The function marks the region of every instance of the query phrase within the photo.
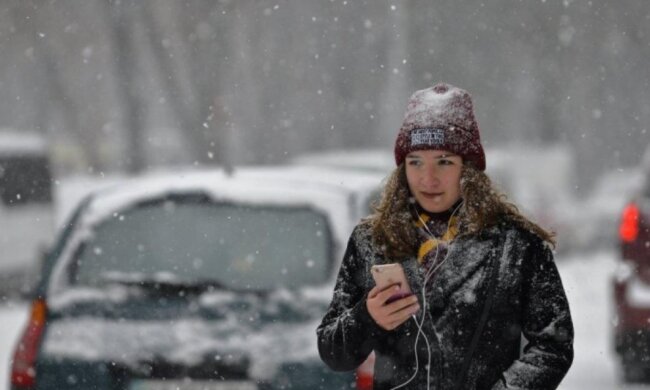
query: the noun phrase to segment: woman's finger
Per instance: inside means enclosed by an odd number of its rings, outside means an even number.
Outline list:
[[[419,311],[419,305],[416,305],[412,307],[410,306],[400,311],[395,313],[390,317],[390,321],[388,321],[387,325],[390,329],[394,329],[398,327],[410,319],[414,315]]]
[[[385,306],[389,313],[395,313],[400,311],[413,305],[418,304],[418,299],[415,295],[411,295],[406,297],[396,300],[386,305]]]
[[[368,294],[368,298],[372,298],[371,299],[376,297],[378,293],[379,293],[383,290],[377,286],[375,286],[370,290]]]
[[[399,284],[394,284],[382,290],[376,295],[376,297],[385,303],[386,301],[394,295],[399,293],[401,289]]]

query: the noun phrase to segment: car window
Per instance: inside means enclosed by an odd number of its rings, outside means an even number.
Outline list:
[[[12,206],[30,203],[52,203],[52,183],[48,160],[47,158],[38,156],[21,156],[17,157],[5,156],[0,158],[0,197],[4,206]]]
[[[153,278],[189,283],[215,281],[227,288],[237,290],[264,290],[282,286],[292,288],[325,282],[331,266],[331,239],[327,219],[321,214],[306,208],[250,206],[206,201],[200,202],[161,201],[138,206],[117,214],[94,228],[90,239],[81,247],[71,272],[72,283],[88,285],[100,285],[107,279],[138,278],[149,280]]]

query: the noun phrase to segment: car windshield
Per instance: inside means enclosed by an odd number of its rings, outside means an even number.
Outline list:
[[[168,283],[199,284],[212,283],[226,289],[262,291],[282,287],[293,288],[325,282],[331,266],[331,238],[327,220],[322,214],[305,207],[275,206],[255,206],[192,200],[169,199],[135,206],[95,226],[92,237],[81,246],[70,273],[71,283],[95,286],[111,281],[160,281]]]

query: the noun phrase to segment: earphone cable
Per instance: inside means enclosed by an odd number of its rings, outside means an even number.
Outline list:
[[[417,216],[425,229],[429,234],[432,239],[436,241],[436,252],[432,261],[434,266],[426,272],[422,290],[422,314],[421,319],[418,323],[417,316],[413,313],[412,317],[416,324],[418,331],[414,343],[414,351],[416,363],[416,368],[413,375],[405,382],[389,390],[398,389],[405,386],[415,378],[419,369],[419,359],[417,349],[417,342],[421,333],[427,346],[427,390],[430,389],[431,354],[431,350],[428,338],[422,329],[426,316],[426,290],[429,280],[448,258],[448,252],[445,256],[438,264],[436,264],[439,253],[439,244],[440,240],[432,233],[419,213],[415,210]],[[452,211],[447,226],[447,231],[450,231],[452,219],[456,213],[463,204],[465,200],[461,200],[461,203]]]

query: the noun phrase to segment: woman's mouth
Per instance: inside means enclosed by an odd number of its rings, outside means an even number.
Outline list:
[[[439,192],[441,193],[433,193],[421,192],[422,196],[427,199],[435,199],[443,195],[445,193]]]

